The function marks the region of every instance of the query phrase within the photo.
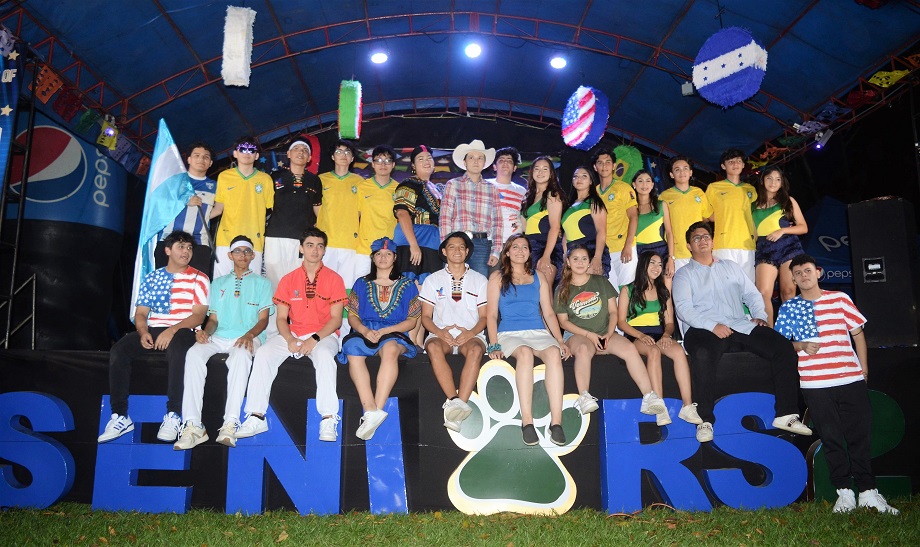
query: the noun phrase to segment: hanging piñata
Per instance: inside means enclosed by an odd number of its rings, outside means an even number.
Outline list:
[[[565,144],[574,148],[587,151],[600,141],[604,134],[609,116],[608,100],[602,92],[592,87],[580,86],[568,100],[562,117],[562,134]]]
[[[767,52],[753,37],[747,30],[736,27],[731,27],[718,32],[705,41],[696,58],[693,67],[693,83],[700,95],[707,100],[724,108],[737,104],[755,95],[759,90],[765,74],[767,62]]]
[[[340,85],[339,104],[338,112],[339,138],[346,139],[360,139],[362,113],[362,90],[360,82],[355,80],[343,80]]]

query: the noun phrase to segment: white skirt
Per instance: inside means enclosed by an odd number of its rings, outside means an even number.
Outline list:
[[[527,330],[498,332],[498,342],[502,347],[502,351],[506,357],[510,357],[517,348],[523,346],[529,347],[534,350],[542,350],[552,347],[560,348],[558,343],[546,329],[531,329]]]

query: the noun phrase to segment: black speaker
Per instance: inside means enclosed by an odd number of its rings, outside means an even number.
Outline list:
[[[918,314],[918,259],[917,236],[913,204],[901,198],[884,198],[848,205],[848,216],[855,302],[868,321],[865,331],[869,347],[916,346],[920,340],[920,318]]]

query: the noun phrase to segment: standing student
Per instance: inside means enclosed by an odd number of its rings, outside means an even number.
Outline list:
[[[348,140],[338,140],[331,155],[334,163],[334,170],[318,175],[322,185],[323,201],[317,216],[317,228],[328,235],[328,246],[323,257],[323,264],[341,276],[346,287],[351,287],[356,279],[356,251],[358,244],[359,215],[358,210],[358,188],[365,179],[350,171],[355,157],[355,148]],[[347,320],[342,327],[347,327]]]
[[[436,380],[447,398],[443,406],[444,427],[459,433],[461,424],[473,411],[468,402],[478,378],[482,356],[487,346],[483,332],[486,325],[486,308],[487,280],[483,275],[471,269],[466,263],[472,251],[473,241],[463,232],[454,232],[449,235],[439,247],[446,264],[444,268],[428,276],[422,286],[420,297],[422,308],[422,324],[430,333],[424,343]],[[448,352],[465,356],[458,388],[451,368],[446,359]]]
[[[261,274],[267,209],[271,209],[274,204],[274,183],[269,175],[255,168],[255,164],[260,154],[260,147],[255,139],[246,135],[237,140],[232,155],[237,165],[220,173],[217,182],[215,216],[221,214],[221,219],[216,238],[216,262],[214,266],[214,277],[228,275],[234,267],[228,256],[230,241],[238,235],[245,235],[253,241],[255,255],[250,268]]]
[[[215,208],[216,181],[207,176],[207,170],[213,165],[214,150],[206,143],[199,141],[188,146],[186,159],[188,166],[187,177],[194,190],[194,194],[173,222],[166,226],[160,234],[160,239],[155,248],[154,256],[156,269],[167,265],[168,259],[165,253],[165,238],[174,231],[183,231],[191,234],[194,240],[192,261],[189,265],[211,277],[213,267],[213,252],[210,232],[210,220],[219,213]]]
[[[785,302],[796,295],[796,288],[793,282],[790,263],[793,258],[804,253],[799,237],[807,232],[807,225],[796,200],[789,195],[789,184],[782,171],[776,166],[765,168],[757,182],[757,200],[752,207],[752,214],[758,235],[755,252],[755,283],[763,298],[768,321],[772,325],[774,313],[772,298],[774,286],[778,277],[781,302]]]
[[[372,151],[372,164],[375,175],[358,184],[358,211],[359,215],[358,238],[355,261],[356,265],[355,276],[359,278],[367,274],[371,268],[371,246],[374,241],[384,237],[392,239],[398,221],[393,213],[394,197],[398,184],[391,176],[396,160],[396,152],[388,145],[379,145]]]
[[[533,270],[530,250],[526,238],[518,233],[508,239],[501,254],[501,269],[490,276],[487,288],[487,334],[492,343],[487,348],[491,359],[513,358],[515,362],[515,377],[519,401],[523,442],[528,445],[538,445],[539,438],[533,422],[533,379],[534,357],[540,358],[546,367],[545,386],[549,402],[551,422],[545,434],[556,445],[566,445],[566,437],[561,424],[564,384],[561,360],[570,356],[553,310],[550,283],[542,273]]]
[[[591,257],[588,273],[595,275],[603,275],[609,279],[612,271],[611,258],[606,246],[607,211],[597,192],[597,174],[585,166],[578,166],[573,173],[572,188],[569,200],[570,205],[562,215],[561,224],[564,236],[563,248],[567,250],[569,245],[583,244]]]
[[[867,381],[869,373],[867,346],[863,332],[866,320],[846,293],[821,290],[818,284],[820,271],[814,259],[810,255],[801,254],[791,260],[792,277],[802,294],[784,302],[780,308],[776,326],[778,332],[792,341],[798,356],[798,369],[802,391],[823,446],[832,484],[837,489],[838,497],[833,509],[834,513],[848,513],[858,506],[896,515],[900,512],[889,505],[876,488],[876,480],[871,467],[871,442],[872,411],[868,394]],[[859,494],[858,502],[851,487],[853,482]]]
[[[247,417],[237,432],[236,438],[244,438],[265,432],[270,428],[265,415],[268,407],[271,388],[280,366],[290,358],[298,359],[308,357],[316,370],[316,409],[323,417],[320,427],[319,440],[331,442],[337,440],[338,410],[338,398],[336,394],[336,364],[335,357],[339,350],[339,330],[345,302],[347,298],[342,278],[322,263],[327,241],[326,234],[317,228],[310,228],[301,235],[302,265],[282,278],[272,300],[276,306],[278,334],[271,337],[256,351],[248,386],[245,410]]]
[[[744,168],[745,155],[740,150],[730,149],[722,154],[720,162],[726,176],[724,180],[711,183],[705,191],[714,211],[709,219],[714,225],[713,255],[720,259],[730,260],[739,265],[747,277],[753,282],[755,278],[755,247],[756,233],[751,212],[751,204],[757,200],[756,189],[751,185],[741,181],[741,174]]]
[[[663,191],[659,197],[660,202],[667,204],[669,214],[672,236],[676,239],[673,248],[673,259],[675,272],[691,261],[691,255],[683,240],[684,235],[691,224],[712,217],[713,210],[708,198],[703,190],[690,184],[693,172],[690,159],[684,156],[677,156],[671,160],[669,177],[675,182],[673,186]]]
[[[139,288],[134,319],[136,331],[123,336],[111,349],[109,355],[109,370],[111,418],[98,438],[98,442],[108,442],[134,430],[134,424],[128,414],[129,388],[133,358],[155,351],[166,353],[168,379],[166,413],[157,435],[162,442],[175,442],[181,425],[183,375],[186,353],[195,342],[194,330],[203,323],[208,307],[209,279],[204,273],[189,266],[193,253],[194,238],[186,232],[174,231],[164,241],[168,264],[146,275]]]
[[[435,168],[434,159],[428,146],[419,144],[410,154],[410,168],[413,174],[398,185],[394,197],[393,213],[397,221],[393,239],[396,243],[397,266],[404,275],[420,283],[430,274],[441,269],[443,265],[438,250],[441,241],[439,233],[439,219],[443,186],[435,183],[430,180]]]
[[[502,219],[502,232],[501,239],[502,243],[513,234],[522,233],[523,229],[521,218],[521,204],[527,189],[517,183],[513,182],[512,178],[517,167],[521,162],[520,154],[515,147],[504,147],[497,150],[493,167],[495,178],[486,179],[487,183],[493,184],[498,189],[500,204],[500,212]]]
[[[500,212],[500,197],[496,186],[485,181],[481,172],[492,163],[495,157],[495,148],[486,149],[482,141],[477,139],[468,144],[461,144],[455,149],[452,157],[455,164],[465,170],[464,174],[447,182],[444,188],[439,226],[440,235],[443,240],[450,233],[456,231],[466,231],[473,241],[473,252],[469,260],[470,267],[484,276],[488,275],[489,268],[499,263],[499,255],[502,248],[502,218]]]
[[[287,153],[289,167],[276,170],[270,175],[274,182],[274,207],[266,228],[265,248],[264,252],[265,274],[274,289],[282,277],[299,266],[302,261],[299,255],[300,235],[308,228],[315,226],[318,213],[322,204],[322,186],[318,177],[306,169],[312,158],[311,148],[306,141],[298,140],[290,144]]]
[[[609,251],[609,260],[610,268],[608,277],[613,285],[617,287],[627,284],[634,279],[637,258],[635,240],[638,218],[637,204],[634,189],[628,184],[615,178],[615,152],[609,149],[603,148],[593,154],[592,163],[599,180],[597,187],[597,193],[606,209],[606,245]]]
[[[671,224],[668,204],[659,200],[651,174],[644,169],[637,172],[634,178],[633,186],[636,191],[638,207],[638,219],[636,240],[638,254],[649,250],[659,255],[663,262],[665,280],[670,287],[670,280],[674,272],[674,239],[671,230]]]
[[[542,156],[534,160],[529,171],[527,193],[521,205],[521,212],[525,221],[524,233],[531,248],[533,264],[536,270],[541,272],[549,279],[557,283],[561,272],[563,259],[562,238],[562,215],[565,208],[565,197],[559,184],[556,170],[550,158]]]
[[[265,328],[273,311],[271,283],[265,278],[253,272],[249,267],[254,255],[251,241],[245,236],[238,236],[230,243],[230,257],[234,264],[234,273],[216,279],[212,285],[208,319],[203,329],[196,331],[196,343],[186,354],[182,411],[184,422],[174,446],[176,450],[190,449],[208,440],[208,435],[201,421],[202,407],[208,360],[217,353],[226,353],[227,385],[223,425],[220,429],[216,441],[230,447],[236,446],[236,432],[240,425],[239,417],[254,353],[265,340]]]

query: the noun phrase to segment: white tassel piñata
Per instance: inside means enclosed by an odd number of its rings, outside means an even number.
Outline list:
[[[228,6],[225,22],[222,67],[221,75],[225,85],[249,87],[253,35],[253,29],[256,12],[249,8]]]

